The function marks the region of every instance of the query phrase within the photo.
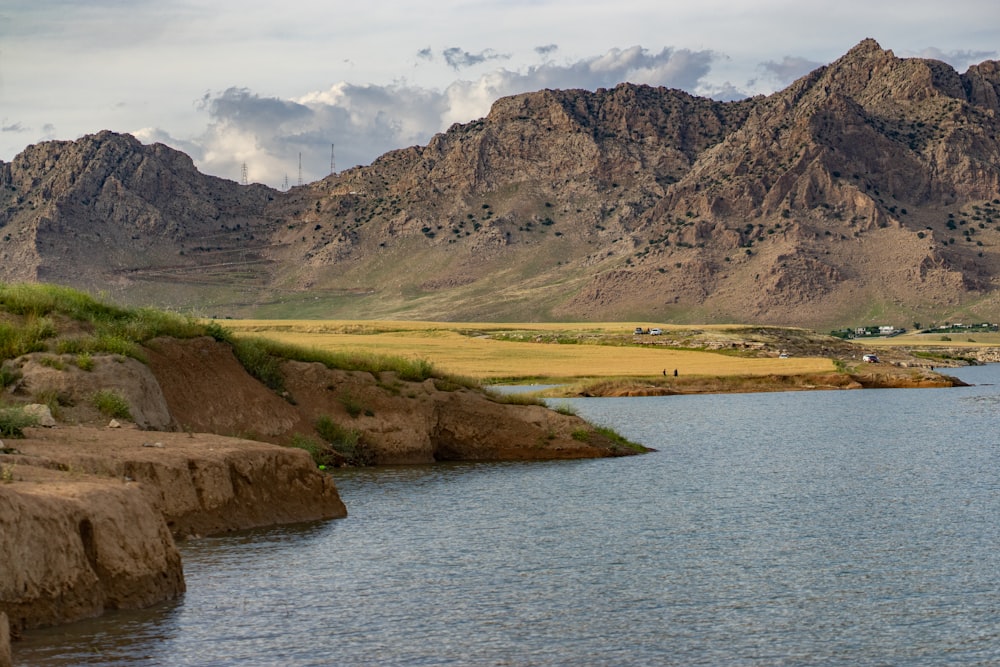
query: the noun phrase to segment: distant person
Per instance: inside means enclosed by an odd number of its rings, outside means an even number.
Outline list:
[[[674,377],[677,377],[678,375],[678,370],[676,369],[674,369],[673,374]]]

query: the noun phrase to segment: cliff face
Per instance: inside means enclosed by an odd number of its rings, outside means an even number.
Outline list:
[[[330,369],[321,364],[287,361],[280,367],[285,386],[282,397],[249,376],[226,345],[206,338],[187,341],[159,340],[152,343],[149,361],[176,422],[187,430],[220,433],[252,433],[258,439],[287,445],[304,436],[322,444],[316,423],[324,418],[358,434],[366,460],[376,464],[430,463],[442,460],[532,460],[595,457],[633,453],[619,448],[579,417],[560,414],[541,406],[510,405],[490,400],[485,394],[439,380],[407,381],[390,372],[379,373]]]
[[[18,482],[0,485],[0,559],[4,564],[4,575],[0,581],[0,608],[8,615],[15,633],[27,628],[70,621],[97,615],[112,608],[137,608],[175,597],[184,591],[181,560],[162,516],[146,501],[138,487],[107,479],[79,476],[75,478],[49,470],[14,463]]]
[[[614,319],[736,320],[815,326],[847,320],[875,310],[904,320],[978,317],[994,311],[1000,274],[1000,64],[986,61],[961,74],[939,60],[901,59],[869,39],[775,95],[725,104],[670,90],[623,84],[611,90],[542,91],[498,100],[486,118],[453,127],[423,145],[389,153],[373,163],[285,193],[201,176],[183,154],[110,133],[31,147],[0,170],[0,279],[31,278],[112,290],[118,298],[172,305],[199,305],[235,314],[254,312],[352,318],[400,317],[449,320]]]
[[[30,430],[27,438],[11,442],[16,453],[0,455],[6,478],[0,485],[0,562],[4,562],[4,575],[0,580],[0,609],[8,614],[15,633],[34,627],[62,623],[97,615],[108,609],[144,607],[180,595],[184,590],[181,562],[173,536],[203,535],[277,524],[344,517],[347,513],[331,479],[320,473],[306,451],[219,436],[71,426]]]

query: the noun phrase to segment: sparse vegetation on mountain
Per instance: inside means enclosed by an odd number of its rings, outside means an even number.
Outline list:
[[[680,91],[627,84],[596,91],[548,90],[500,99],[485,118],[452,127],[426,144],[388,153],[374,162],[286,192],[200,175],[186,156],[161,145],[144,146],[129,136],[104,132],[72,142],[48,142],[30,147],[0,170],[0,279],[54,282],[108,291],[111,300],[191,309],[200,314],[471,321],[632,320],[790,324],[825,330],[851,322],[986,319],[997,311],[1000,262],[1000,63],[989,60],[960,74],[941,61],[898,57],[867,39],[846,54],[773,95],[726,103],[694,97]]]

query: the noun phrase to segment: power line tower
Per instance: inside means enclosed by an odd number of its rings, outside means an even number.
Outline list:
[[[242,185],[248,185],[248,168],[246,162],[243,161],[241,171],[241,181]]]
[[[330,175],[336,175],[335,150],[335,144],[331,143],[331,156],[330,171]]]
[[[287,173],[284,176],[283,186],[283,190],[287,191],[289,189],[289,185]]]
[[[299,186],[303,185],[302,168],[302,157],[301,152],[298,155],[298,184]]]

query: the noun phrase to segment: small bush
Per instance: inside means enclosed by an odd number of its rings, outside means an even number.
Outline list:
[[[111,418],[120,419],[131,419],[130,407],[126,399],[118,392],[114,390],[102,390],[95,393],[93,400],[94,406],[104,415]]]
[[[250,374],[272,390],[279,392],[284,391],[284,379],[280,371],[280,356],[275,353],[277,344],[262,338],[236,338],[232,341],[234,353],[241,364]]]
[[[12,384],[21,378],[22,376],[21,372],[17,369],[12,367],[0,366],[0,388],[4,388]]]
[[[28,427],[37,425],[38,422],[37,417],[25,413],[23,409],[19,407],[8,407],[6,408],[0,408],[0,436],[19,438],[24,436],[23,429]]]
[[[365,410],[364,406],[360,400],[350,392],[346,392],[339,397],[339,400],[351,417],[356,418]]]
[[[82,353],[77,355],[75,362],[78,368],[84,371],[93,371],[95,364],[93,357],[88,353]]]
[[[360,431],[341,426],[327,416],[322,416],[315,422],[316,432],[352,465],[368,465],[374,462],[373,452],[362,443]]]
[[[60,358],[56,357],[45,356],[37,359],[39,364],[53,369],[61,371],[65,369],[65,363]]]
[[[301,434],[294,434],[291,441],[290,446],[301,449],[309,453],[311,457],[318,467],[323,468],[332,463],[329,446],[319,442],[312,438]]]

